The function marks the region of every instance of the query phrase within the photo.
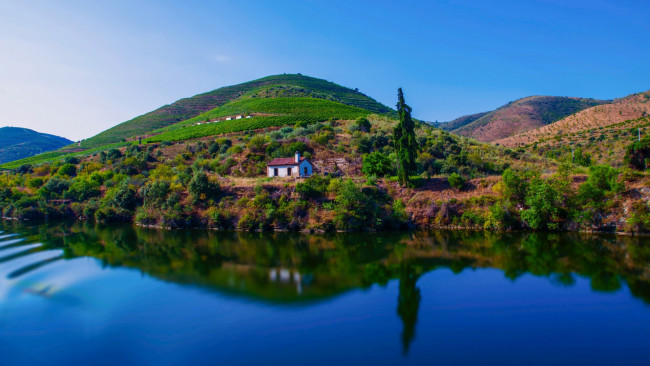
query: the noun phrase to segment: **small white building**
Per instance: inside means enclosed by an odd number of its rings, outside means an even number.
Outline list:
[[[276,158],[267,164],[267,177],[310,177],[313,173],[313,166],[305,157],[301,157],[299,152],[296,152],[294,158]]]

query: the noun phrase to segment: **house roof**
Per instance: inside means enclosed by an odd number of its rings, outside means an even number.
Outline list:
[[[267,166],[294,166],[298,165],[305,160],[305,157],[300,157],[300,162],[298,163],[295,162],[295,157],[290,157],[292,158],[276,158],[267,164]]]

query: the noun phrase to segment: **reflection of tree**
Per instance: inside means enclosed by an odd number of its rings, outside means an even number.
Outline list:
[[[397,312],[403,323],[402,340],[404,356],[408,353],[409,347],[415,336],[415,328],[417,321],[419,306],[421,298],[420,290],[416,285],[419,275],[413,266],[407,263],[402,263],[400,270],[399,291]]]

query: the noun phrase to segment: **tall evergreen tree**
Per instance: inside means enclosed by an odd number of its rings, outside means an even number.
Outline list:
[[[409,184],[409,176],[415,172],[416,168],[416,160],[418,147],[414,129],[415,125],[411,117],[411,107],[406,104],[404,98],[402,89],[398,88],[398,98],[397,109],[399,116],[399,123],[394,130],[394,146],[397,154],[398,172],[398,178],[399,182],[402,186]]]

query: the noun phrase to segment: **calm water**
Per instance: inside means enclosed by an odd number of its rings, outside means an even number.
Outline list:
[[[154,231],[121,226],[50,225],[30,226],[0,223],[0,365],[121,365],[340,364],[649,364],[650,350],[650,239],[564,234],[506,234],[454,232],[312,236],[284,234],[217,233],[204,231]]]

